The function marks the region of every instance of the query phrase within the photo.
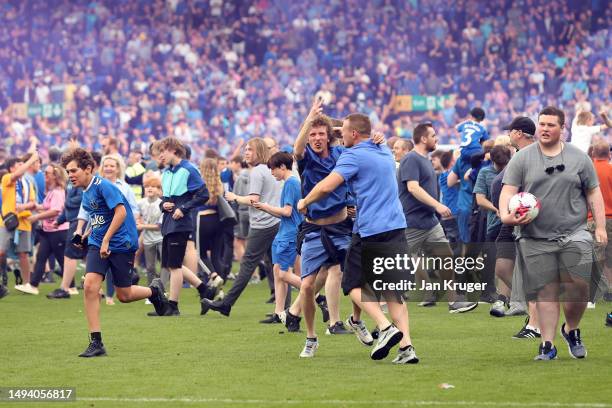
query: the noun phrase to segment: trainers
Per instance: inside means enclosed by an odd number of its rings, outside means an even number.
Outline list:
[[[79,354],[79,357],[83,357],[87,358],[101,356],[105,356],[106,352],[103,343],[99,341],[93,340],[91,340],[87,348],[83,353]]]
[[[223,285],[224,281],[223,280],[220,276],[217,275],[216,277],[209,282],[210,286],[215,287],[213,288],[218,288]]]
[[[454,314],[459,313],[463,313],[468,312],[475,309],[478,305],[478,303],[476,302],[460,301],[456,301],[451,304],[449,304],[449,313]]]
[[[541,334],[539,333],[539,329],[535,329],[528,326],[529,319],[528,315],[525,321],[525,324],[521,330],[511,338],[516,339],[536,338],[540,338]]]
[[[608,327],[612,327],[612,312],[610,313],[608,313],[606,317],[606,326]]]
[[[563,323],[560,329],[560,333],[568,345],[568,349],[571,356],[576,359],[581,359],[587,357],[587,351],[582,343],[580,335],[580,329],[569,330],[569,334],[565,332],[565,327],[566,323]]]
[[[38,295],[39,294],[39,290],[38,288],[33,286],[29,283],[27,283],[23,285],[17,285],[16,284],[15,289],[23,293],[34,295]]]
[[[594,309],[596,308],[596,304],[593,302],[588,302],[587,305],[587,309]]]
[[[557,358],[557,351],[556,347],[552,345],[552,343],[548,341],[539,345],[539,354],[533,359],[537,361],[542,361],[553,360]]]
[[[300,325],[301,317],[293,315],[287,310],[286,312],[285,325],[289,333],[290,332],[299,332],[300,330]]]
[[[282,324],[285,325],[286,323],[287,311],[284,310],[278,314],[279,319],[280,319]]]
[[[155,287],[157,290],[157,295],[150,298],[149,299],[153,305],[155,309],[156,314],[159,316],[163,316],[168,308],[169,308],[169,304],[167,299],[165,295],[165,290],[162,282],[160,278],[156,278],[152,280],[150,287],[153,288]]]
[[[231,306],[227,305],[221,301],[211,301],[207,299],[201,299],[202,309],[201,314],[206,314],[209,309],[220,313],[225,316],[229,316],[231,311]]]
[[[437,295],[436,291],[431,290],[427,290],[424,295],[423,300],[418,305],[418,306],[425,307],[431,307],[435,306],[438,299],[437,300]]]
[[[353,316],[351,315],[346,319],[346,324],[349,328],[353,330],[359,341],[365,346],[369,346],[373,345],[374,341],[373,336],[368,330],[362,320],[357,321],[353,321]]]
[[[303,358],[310,358],[314,357],[315,353],[319,346],[318,340],[316,339],[308,339],[307,337],[306,342],[304,348],[298,357]]]
[[[51,292],[46,295],[47,298],[52,299],[67,299],[71,296],[69,292],[61,288],[57,288]]]
[[[392,347],[398,344],[401,340],[404,334],[398,330],[392,323],[388,328],[380,331],[379,337],[376,344],[373,349],[371,353],[371,358],[374,360],[379,360],[383,359],[387,357]]]
[[[490,292],[482,292],[480,296],[478,303],[481,304],[493,304],[497,301],[497,297],[495,296]]]
[[[505,315],[505,311],[506,311],[504,302],[501,300],[496,300],[492,305],[489,312],[490,315],[496,317],[504,317]]]
[[[266,324],[278,324],[282,323],[282,322],[278,314],[274,313],[271,316],[265,319],[259,321],[259,323]]]
[[[321,300],[316,302],[321,311],[322,315],[323,322],[326,323],[328,322],[330,317],[327,302],[325,296],[321,296]]]
[[[273,293],[270,298],[267,299],[265,303],[268,304],[274,304],[275,302],[275,296]]]
[[[9,293],[8,289],[3,285],[0,285],[0,299],[7,296]]]
[[[422,302],[418,303],[418,306],[423,307],[431,307],[436,306],[436,301],[430,300],[423,300]]]
[[[162,315],[159,315],[165,317],[180,316],[180,312],[178,308],[178,306],[173,306],[172,304],[168,304],[168,307],[167,307]]]
[[[505,316],[516,316],[527,315],[527,312],[523,306],[520,302],[510,302],[510,305],[508,309],[505,313]]]
[[[159,316],[157,312],[154,310],[152,311],[147,313],[146,315],[152,317],[157,317]]]
[[[416,355],[414,347],[410,344],[405,350],[399,349],[398,354],[392,361],[392,363],[397,364],[415,364],[420,361]]]
[[[72,287],[68,289],[68,293],[72,296],[76,296],[79,295],[79,292],[77,288],[76,287]]]
[[[326,335],[335,335],[349,334],[353,333],[349,330],[347,330],[343,322],[341,321],[337,321],[334,325],[330,326],[327,327],[326,331]]]

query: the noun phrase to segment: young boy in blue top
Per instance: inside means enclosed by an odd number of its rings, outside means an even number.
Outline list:
[[[280,226],[272,245],[272,258],[275,287],[275,312],[268,323],[281,323],[280,315],[284,311],[285,299],[287,294],[288,284],[299,289],[301,284],[300,278],[291,272],[297,256],[297,250],[296,243],[298,228],[303,219],[301,215],[297,210],[297,203],[301,197],[301,189],[300,182],[292,173],[293,158],[290,154],[283,152],[276,152],[269,160],[267,164],[276,180],[284,182],[280,199],[280,207],[273,206],[267,203],[255,202],[252,206],[259,210],[264,211],[276,217],[280,217]]]
[[[138,239],[135,220],[126,198],[113,183],[92,173],[95,166],[92,156],[87,151],[78,148],[62,156],[62,165],[66,170],[72,183],[75,188],[83,188],[82,204],[88,213],[92,228],[88,240],[88,248],[84,289],[85,308],[91,337],[90,345],[79,357],[92,357],[106,355],[101,335],[99,315],[99,292],[107,270],[111,271],[118,299],[123,303],[132,302],[148,298],[153,304],[158,313],[162,314],[167,305],[163,287],[159,280],[155,280],[150,287],[133,286],[131,273],[138,244]],[[81,237],[75,234],[75,238]]]
[[[407,243],[405,235],[406,222],[399,199],[394,158],[389,148],[384,145],[377,145],[370,139],[371,125],[368,115],[358,114],[351,114],[343,121],[342,136],[346,149],[339,158],[332,172],[315,186],[305,198],[298,203],[298,209],[302,212],[344,183],[348,183],[356,198],[357,212],[350,246],[347,253],[342,283],[344,294],[349,295],[352,301],[375,320],[380,331],[378,340],[371,353],[371,359],[378,360],[385,358],[393,346],[400,344],[400,350],[393,362],[397,364],[415,363],[419,361],[412,346],[409,331],[408,312],[398,293],[383,292],[390,314],[395,324],[389,322],[377,301],[364,299],[368,293],[365,274],[362,268],[362,252],[368,243],[395,245],[407,249]]]

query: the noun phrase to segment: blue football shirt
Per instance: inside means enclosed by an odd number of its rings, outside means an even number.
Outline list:
[[[114,209],[119,205],[123,205],[127,213],[124,221],[112,237],[109,246],[109,251],[118,253],[135,252],[138,247],[138,238],[135,220],[130,206],[127,200],[116,185],[105,179],[94,175],[88,187],[84,190],[82,198],[82,205],[85,211],[89,214],[89,218],[92,228],[88,241],[88,245],[99,248],[104,237],[112,221],[114,214]]]
[[[355,197],[357,206],[357,214],[354,229],[362,238],[398,229],[406,228],[406,222],[399,198],[395,162],[390,149],[385,145],[377,145],[370,140],[360,143],[344,151],[338,160],[333,171],[341,175],[349,185]]]
[[[295,177],[291,175],[284,183],[280,200],[280,207],[283,208],[287,205],[292,206],[292,212],[290,217],[281,217],[279,230],[276,236],[277,240],[296,242],[298,228],[303,219],[301,214],[297,211],[297,204],[301,198],[301,188],[299,180]]]

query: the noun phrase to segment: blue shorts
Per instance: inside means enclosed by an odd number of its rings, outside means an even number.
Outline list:
[[[275,239],[272,244],[271,248],[272,254],[272,263],[280,265],[280,271],[288,271],[289,268],[293,268],[297,254],[297,249],[295,241],[279,241]]]
[[[132,272],[134,265],[135,252],[121,253],[111,253],[108,258],[104,259],[100,256],[100,249],[93,246],[89,246],[86,261],[86,273],[96,273],[104,277],[107,271],[111,272],[114,286],[123,288],[132,286]]]
[[[331,266],[330,257],[322,242],[320,233],[312,232],[307,234],[302,245],[301,254],[301,277],[302,279],[319,271],[322,266]],[[346,253],[351,241],[351,235],[332,235],[331,239],[336,248],[343,251]],[[341,262],[340,265],[343,266],[345,262]]]

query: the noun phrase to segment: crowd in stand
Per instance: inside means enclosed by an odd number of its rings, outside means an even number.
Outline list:
[[[324,97],[328,114],[339,118],[356,111],[367,113],[377,130],[409,139],[415,123],[428,120],[436,126],[442,144],[459,144],[454,125],[467,118],[471,107],[480,106],[487,111],[486,124],[493,136],[500,134],[500,127],[519,114],[533,118],[544,105],[561,106],[570,116],[579,108],[597,113],[609,111],[610,76],[609,71],[611,7],[607,1],[562,1],[552,8],[543,0],[445,1],[398,0],[313,2],[200,0],[114,1],[49,1],[4,2],[0,14],[0,131],[7,154],[24,154],[33,136],[39,140],[43,155],[49,146],[67,147],[72,138],[91,149],[100,149],[100,134],[118,138],[120,153],[127,154],[135,144],[143,146],[164,136],[175,136],[192,147],[194,156],[201,159],[206,148],[215,148],[223,157],[230,155],[241,139],[269,135],[281,145],[289,144],[315,93]],[[394,111],[394,95],[454,95],[438,109],[424,112]],[[34,113],[30,116],[11,105],[64,103],[57,119]]]

